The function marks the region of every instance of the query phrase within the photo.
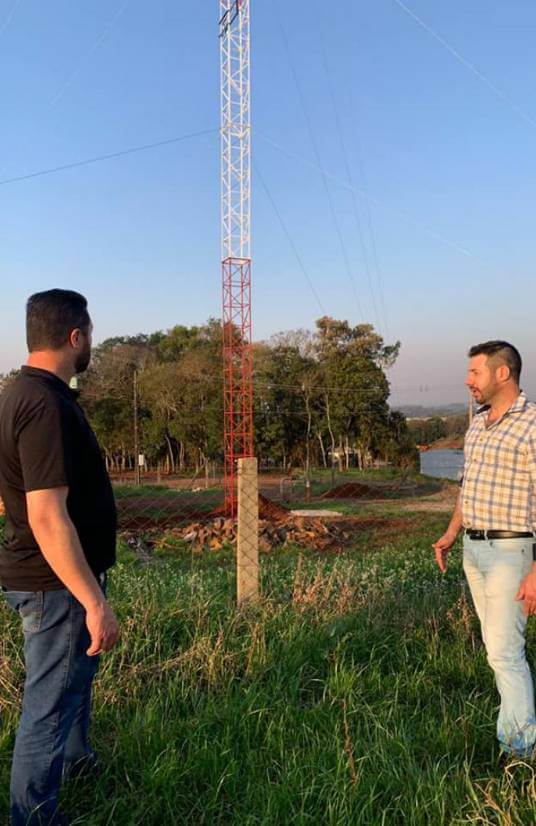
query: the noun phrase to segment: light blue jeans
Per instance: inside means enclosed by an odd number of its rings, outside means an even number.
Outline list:
[[[497,735],[503,750],[524,757],[530,756],[536,740],[536,724],[532,678],[525,654],[525,631],[527,619],[523,611],[523,603],[514,600],[521,582],[530,571],[533,563],[532,546],[535,538],[472,540],[464,535],[464,569],[481,626],[488,661],[494,672],[501,702],[497,725]]]

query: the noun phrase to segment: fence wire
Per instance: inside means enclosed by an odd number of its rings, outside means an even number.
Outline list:
[[[239,512],[232,516],[225,512],[223,467],[211,461],[197,467],[178,470],[163,464],[143,462],[139,468],[134,467],[133,454],[127,456],[124,468],[108,468],[117,507],[120,546],[127,547],[143,562],[150,562],[156,552],[199,554],[225,553],[235,557],[237,569],[237,599],[239,603],[255,597],[258,593],[259,569],[264,554],[278,552],[282,547],[320,551],[336,551],[348,546],[357,527],[344,516],[343,500],[363,500],[363,504],[378,497],[399,496],[405,485],[411,489],[411,481],[401,476],[372,483],[352,470],[329,468],[262,468],[258,471],[255,460],[239,460],[255,463],[255,468],[237,468]],[[0,501],[0,518],[4,512]]]

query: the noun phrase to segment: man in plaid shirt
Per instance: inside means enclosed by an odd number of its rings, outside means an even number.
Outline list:
[[[445,573],[447,554],[463,527],[464,533],[463,548],[464,568],[480,623],[489,663],[493,670],[501,700],[496,732],[503,751],[515,757],[527,758],[532,756],[536,738],[536,724],[532,678],[525,654],[525,632],[528,615],[536,614],[536,548],[534,534],[536,526],[536,404],[528,401],[519,386],[521,358],[516,348],[504,341],[491,341],[471,347],[466,383],[480,407],[466,435],[464,476],[461,491],[447,532],[433,545],[440,570]]]

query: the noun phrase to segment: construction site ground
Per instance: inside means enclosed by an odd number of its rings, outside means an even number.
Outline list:
[[[418,532],[424,513],[447,515],[452,511],[459,488],[456,484],[422,478],[414,482],[399,480],[344,483],[309,499],[289,502],[270,498],[263,486],[259,501],[259,547],[262,552],[269,552],[279,548],[298,547],[325,552],[340,552],[367,536],[374,545],[381,539],[383,544],[409,532]],[[195,492],[150,490],[146,487],[143,492],[122,493],[117,499],[120,525],[126,539],[133,548],[188,550],[192,552],[219,551],[236,544],[236,521],[225,516],[221,489],[212,489]],[[306,511],[320,508],[326,515],[307,517]],[[290,513],[298,508],[303,512],[300,516]],[[277,485],[267,490],[274,496]]]

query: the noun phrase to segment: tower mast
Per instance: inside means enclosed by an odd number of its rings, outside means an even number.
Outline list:
[[[221,66],[221,181],[223,346],[224,446],[224,474],[225,506],[228,516],[236,513],[236,462],[239,457],[253,457],[253,367],[251,299],[251,151],[250,92],[250,0],[219,0],[220,10],[219,31]]]

